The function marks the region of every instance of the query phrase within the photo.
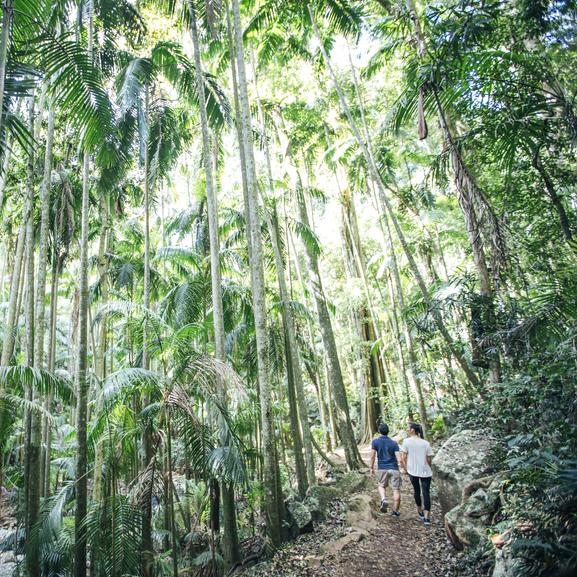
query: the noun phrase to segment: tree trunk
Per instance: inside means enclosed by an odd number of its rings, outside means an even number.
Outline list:
[[[26,227],[25,269],[26,273],[26,299],[25,308],[26,330],[26,364],[31,367],[35,366],[35,331],[37,327],[35,323],[34,288],[34,221],[33,217],[34,197],[34,160],[33,151],[29,151],[28,158],[27,181],[27,193],[25,213],[27,214]],[[27,538],[32,534],[32,530],[37,521],[40,501],[40,482],[39,477],[40,445],[37,433],[40,422],[40,417],[29,410],[26,415],[26,452],[24,476],[25,480],[25,530]],[[38,547],[28,547],[26,551],[26,562],[27,574],[31,577],[38,577],[40,573]],[[34,99],[32,95],[29,105],[29,128],[33,130],[34,120]],[[26,392],[26,396],[29,401],[34,400],[34,391],[31,386]]]
[[[278,546],[281,541],[283,512],[279,506],[280,486],[277,471],[274,424],[272,410],[270,382],[268,376],[266,307],[262,247],[258,209],[257,182],[252,143],[252,129],[244,58],[243,31],[240,14],[239,0],[232,0],[232,8],[234,27],[234,35],[238,80],[242,135],[246,163],[248,212],[249,216],[248,229],[252,250],[250,256],[251,280],[257,349],[258,375],[261,415],[261,431],[264,472],[264,505],[267,518],[267,532],[273,546]]]
[[[34,344],[34,368],[44,369],[45,303],[48,252],[49,218],[53,146],[55,115],[53,105],[50,105],[48,115],[48,125],[47,129],[43,179],[41,184],[39,199],[41,213],[40,218],[39,247],[36,281],[35,323]],[[33,411],[30,415],[30,441],[28,449],[29,474],[27,530],[31,531],[37,521],[40,507],[40,499],[42,483],[42,417]],[[28,571],[30,576],[36,577],[41,573],[36,551],[27,556]],[[31,391],[31,399],[40,401],[40,393]]]
[[[328,385],[326,387],[327,391],[325,396],[325,386],[323,372],[314,372],[309,364],[306,368],[310,379],[317,391],[322,426],[325,434],[325,448],[331,453],[335,444],[336,427],[334,427],[334,421],[332,411],[330,408],[331,402],[330,391]],[[293,237],[287,227],[285,227],[287,239],[286,243],[289,248],[289,256],[288,261],[291,262],[290,253],[290,248],[295,255],[294,262],[298,280],[302,290],[302,300],[310,307],[307,296],[304,289],[305,285],[304,276],[302,273]],[[311,350],[316,354],[316,350],[313,337],[314,331],[311,320],[307,318],[307,338],[309,342]],[[287,218],[285,205],[283,212],[285,220]],[[290,266],[288,269],[290,276]]]
[[[294,321],[290,307],[284,274],[284,266],[278,243],[278,230],[266,207],[264,212],[273,248],[282,309],[282,318],[285,337],[285,345],[287,365],[287,372],[289,407],[289,412],[293,445],[295,454],[295,465],[299,494],[303,499],[308,488],[308,478],[310,471],[305,466],[305,462],[303,458],[303,446],[299,421],[299,412],[297,405],[296,381],[300,378],[300,385],[302,391],[302,375],[300,365],[300,360],[296,348],[296,339],[294,329]],[[309,426],[306,413],[301,415],[303,431]],[[303,398],[303,403],[306,412],[306,406]],[[314,463],[312,469],[314,477]]]
[[[407,319],[405,315],[401,315],[404,338],[406,344],[410,370],[410,382],[416,397],[418,406],[419,417],[425,431],[428,429],[428,422],[422,384],[419,374],[419,369],[412,335]],[[392,265],[392,276],[398,299],[400,309],[404,311],[405,305],[404,296],[396,254],[393,245],[393,241],[388,218],[384,213],[384,219]]]
[[[532,162],[533,166],[542,178],[545,188],[553,206],[557,212],[562,232],[565,238],[572,248],[574,250],[576,250],[572,243],[574,238],[573,233],[566,210],[561,199],[557,193],[552,179],[551,177],[543,165],[538,150],[534,156]]]
[[[143,340],[141,360],[141,367],[148,370],[150,365],[148,350],[148,311],[150,307],[150,218],[149,144],[146,140],[144,146],[144,174],[143,179],[144,201],[144,252],[143,283],[143,304],[145,316],[143,322]],[[147,497],[143,508],[142,527],[142,570],[144,577],[154,577],[154,546],[152,534],[152,506],[151,499]],[[144,431],[142,441],[144,457],[141,470],[145,471],[154,457],[153,451],[152,428],[149,417],[145,417]],[[144,115],[147,126],[149,121],[149,86],[145,83],[144,90]]]
[[[375,313],[366,272],[366,263],[360,239],[354,201],[349,191],[341,189],[339,183],[339,189],[341,195],[344,225],[342,233],[349,272],[353,277],[361,279],[365,294],[366,303],[355,314],[358,334],[363,342],[361,356],[363,367],[363,403],[364,427],[362,427],[361,438],[364,443],[369,442],[377,431],[378,419],[382,414],[378,393],[381,388],[380,377],[381,370],[378,352],[372,350],[377,340],[377,332],[378,322]],[[382,345],[378,345],[379,351]]]
[[[76,492],[75,527],[74,568],[74,577],[87,577],[87,541],[86,530],[83,525],[86,517],[88,500],[87,465],[87,416],[89,381],[87,373],[88,361],[88,341],[89,275],[88,248],[89,217],[90,195],[90,162],[89,151],[84,149],[80,244],[80,266],[77,363],[76,379],[77,393],[77,449],[75,486]],[[93,13],[92,0],[89,0],[87,9],[88,17],[87,25],[89,57],[92,61],[93,37]]]
[[[188,0],[193,48],[199,109],[203,148],[203,157],[206,181],[207,208],[209,227],[213,324],[216,359],[226,363],[224,316],[222,298],[222,283],[220,269],[220,251],[217,196],[215,190],[212,161],[213,157],[204,90],[203,72],[195,11],[192,0]],[[236,509],[234,499],[234,490],[232,486],[224,483],[221,492],[222,498],[224,527],[223,540],[223,552],[227,566],[232,566],[240,560],[236,516]],[[224,383],[220,383],[220,399],[224,406],[228,406]],[[223,437],[221,441],[225,447],[226,441]]]
[[[14,9],[14,0],[5,0],[3,6],[2,29],[0,37],[0,111],[3,110],[4,94],[5,81],[7,68],[7,61],[8,49],[10,40]],[[0,114],[0,138],[2,138],[2,134],[5,128],[3,125],[3,114]]]
[[[27,216],[25,213],[24,218],[17,237],[15,254],[13,264],[10,286],[8,310],[0,365],[5,366],[10,363],[14,350],[16,331],[17,318],[19,313],[18,307],[20,290],[20,283],[24,257],[24,252],[26,240],[26,224]]]
[[[285,329],[287,352],[287,365],[290,365],[289,384],[292,376],[300,418],[300,426],[302,430],[302,439],[305,453],[306,475],[302,480],[305,492],[309,484],[315,484],[315,470],[312,441],[303,381],[300,354],[297,343],[294,316],[290,304],[290,299],[286,281],[285,268],[280,247],[280,240],[278,216],[276,205],[274,205],[272,219],[265,208],[264,212],[272,244],[283,311],[282,316]],[[253,52],[251,55],[253,71],[257,96],[257,104],[262,124],[262,130],[265,137],[264,149],[267,169],[266,174],[267,188],[271,194],[273,190],[273,182],[272,167],[265,120],[258,88],[256,69]],[[294,436],[295,446],[295,456],[298,451],[297,446],[300,434]]]
[[[314,296],[320,330],[325,351],[330,384],[334,397],[337,412],[336,416],[339,432],[344,448],[347,465],[350,470],[358,469],[362,463],[358,450],[350,417],[348,402],[332,324],[320,273],[317,255],[309,246],[305,244],[305,252],[307,259],[311,289]],[[310,223],[305,202],[304,193],[299,178],[298,202],[299,218],[304,225],[310,228]]]

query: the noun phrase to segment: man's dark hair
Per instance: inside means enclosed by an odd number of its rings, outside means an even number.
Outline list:
[[[378,429],[380,434],[383,435],[388,435],[389,431],[389,428],[387,424],[383,423],[381,424],[380,424]]]

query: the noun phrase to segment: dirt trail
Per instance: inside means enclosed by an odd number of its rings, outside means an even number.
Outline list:
[[[426,529],[418,519],[410,482],[405,474],[403,481],[400,519],[378,512],[379,499],[376,483],[373,491],[362,490],[361,495],[369,495],[375,515],[373,526],[357,532],[354,527],[346,527],[337,514],[334,519],[317,525],[314,533],[300,536],[275,555],[271,562],[250,572],[251,577],[340,577],[452,577],[455,573],[458,556],[447,540],[433,490],[432,517],[432,526]],[[364,446],[359,448],[367,465],[370,454],[370,446]],[[330,543],[338,543],[332,551]],[[338,544],[350,541],[341,548]],[[346,495],[345,501],[352,496]]]

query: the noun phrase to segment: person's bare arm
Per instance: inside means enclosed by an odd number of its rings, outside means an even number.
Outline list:
[[[374,449],[372,449],[370,465],[370,469],[372,474],[374,474],[375,468],[375,461],[377,453]]]
[[[401,451],[400,454],[400,471],[406,473],[407,457],[407,453]]]
[[[426,460],[427,458],[427,462],[429,465],[430,466],[432,462],[432,458],[434,458],[430,455],[427,455]]]

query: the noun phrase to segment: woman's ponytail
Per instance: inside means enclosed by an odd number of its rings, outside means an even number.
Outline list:
[[[409,428],[415,431],[419,437],[423,439],[424,438],[423,429],[421,425],[417,423],[413,422],[409,422]]]

